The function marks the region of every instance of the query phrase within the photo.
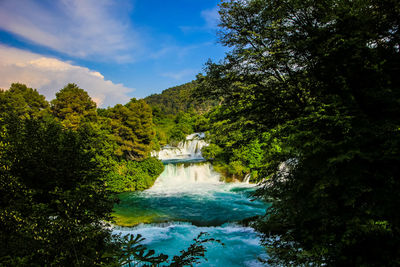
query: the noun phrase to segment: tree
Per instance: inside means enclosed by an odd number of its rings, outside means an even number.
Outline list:
[[[111,124],[111,130],[115,140],[119,146],[116,152],[117,155],[130,160],[139,160],[147,157],[152,147],[152,143],[155,137],[154,125],[152,119],[152,111],[150,106],[143,100],[137,100],[133,98],[132,100],[125,105],[118,104],[114,107],[109,109],[104,112],[106,117],[112,119],[108,122]]]
[[[49,105],[44,96],[39,94],[36,89],[28,88],[26,85],[18,83],[13,83],[9,90],[4,91],[0,90],[0,113],[4,114],[11,111],[15,112],[19,117],[24,118],[35,118],[43,116],[48,113]]]
[[[221,64],[208,63],[206,76],[199,75],[198,97],[213,97],[222,103],[211,119],[214,124],[214,132],[229,133],[220,137],[214,136],[211,140],[224,149],[228,160],[233,160],[235,152],[257,140],[264,152],[261,159],[256,160],[260,177],[269,179],[257,194],[272,203],[265,217],[258,222],[258,229],[264,233],[264,242],[269,254],[271,263],[286,265],[377,266],[395,266],[400,264],[400,218],[397,210],[400,204],[397,194],[400,189],[399,171],[400,79],[397,73],[400,68],[400,33],[399,29],[400,5],[398,1],[386,0],[382,1],[368,0],[347,1],[335,0],[314,1],[286,0],[241,0],[221,3],[221,42],[232,49]]]
[[[104,221],[111,220],[110,215],[114,202],[105,187],[103,181],[105,174],[98,166],[85,133],[66,130],[58,123],[51,119],[28,119],[22,120],[12,114],[9,116],[2,116],[0,122],[1,136],[0,143],[1,147],[0,158],[0,220],[2,226],[0,232],[0,259],[1,265],[10,266],[35,265],[39,266],[50,265],[58,265],[65,266],[69,265],[84,266],[105,264],[113,262],[113,258],[102,258],[107,253],[113,253],[118,249],[111,241],[111,231],[105,227]]]
[[[62,124],[66,127],[72,129],[77,129],[82,122],[93,121],[95,120],[97,115],[96,108],[96,104],[90,97],[87,92],[80,88],[76,84],[70,83],[62,89],[56,94],[56,98],[51,101],[51,110],[54,116],[62,121]]]
[[[135,143],[134,144],[134,153],[137,154],[132,157],[142,157],[147,156],[151,149],[151,144],[155,136],[155,131],[152,116],[152,109],[143,99],[137,100],[133,97],[125,106],[132,112],[132,116],[129,117],[126,122],[129,127],[133,130]]]
[[[177,86],[163,90],[161,94],[153,94],[143,99],[154,109],[156,109],[166,115],[176,115],[180,112],[188,112],[191,108],[195,109],[197,113],[204,113],[208,111],[212,107],[216,105],[215,101],[202,101],[200,102],[190,96],[197,86],[196,82],[193,81],[188,83]]]

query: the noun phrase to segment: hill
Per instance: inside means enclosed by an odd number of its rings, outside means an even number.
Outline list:
[[[202,114],[210,110],[217,103],[211,101],[201,102],[197,102],[193,99],[192,94],[196,89],[197,85],[195,81],[190,82],[163,90],[161,94],[153,94],[143,99],[154,109],[157,109],[166,115],[175,115],[181,112],[187,112],[193,109],[195,112]]]

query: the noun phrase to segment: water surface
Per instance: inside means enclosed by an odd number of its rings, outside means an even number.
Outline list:
[[[128,233],[139,234],[146,238],[145,243],[149,249],[172,256],[180,254],[181,250],[186,249],[200,232],[206,232],[212,237],[220,240],[226,245],[222,246],[217,243],[208,243],[205,257],[208,261],[203,261],[197,266],[261,266],[258,257],[266,258],[264,250],[260,245],[260,239],[258,233],[251,228],[242,226],[239,221],[255,216],[265,214],[267,204],[253,198],[252,194],[257,187],[247,183],[223,183],[219,174],[214,171],[211,164],[207,162],[201,157],[201,147],[207,145],[203,140],[199,140],[200,135],[194,135],[190,136],[176,148],[168,147],[157,153],[158,157],[164,161],[165,170],[156,181],[153,187],[142,192],[133,192],[120,194],[121,203],[114,208],[116,221],[120,226],[114,227],[114,232],[126,234]]]

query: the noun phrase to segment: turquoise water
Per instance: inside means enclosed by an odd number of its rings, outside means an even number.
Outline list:
[[[114,208],[116,212],[128,217],[140,216],[145,217],[152,217],[152,222],[156,223],[173,221],[188,222],[198,226],[219,226],[225,223],[235,222],[257,215],[261,215],[265,214],[265,203],[253,200],[251,194],[254,190],[254,188],[244,185],[224,184],[207,186],[208,191],[201,193],[192,193],[186,192],[175,194],[165,194],[146,192],[120,194],[121,204]],[[204,186],[199,186],[196,188],[205,190]]]
[[[244,183],[223,183],[219,174],[214,171],[210,163],[204,162],[199,151],[204,143],[196,139],[188,140],[176,148],[169,148],[158,153],[159,158],[164,159],[165,169],[152,188],[141,192],[124,193],[119,195],[121,202],[114,209],[117,223],[123,226],[115,226],[114,232],[125,234],[141,234],[145,239],[143,244],[159,253],[167,254],[171,258],[190,245],[200,232],[207,232],[210,237],[221,240],[224,246],[218,243],[207,243],[205,257],[198,266],[263,266],[257,258],[267,258],[265,252],[260,243],[260,238],[257,232],[251,228],[242,226],[239,221],[255,216],[265,214],[267,204],[253,198],[252,194],[257,187]]]
[[[259,238],[256,232],[252,228],[239,226],[234,224],[227,224],[216,227],[199,227],[186,223],[173,223],[169,224],[155,224],[143,225],[133,228],[129,228],[123,227],[115,229],[116,232],[124,234],[132,233],[141,235],[146,238],[144,243],[147,247],[155,250],[159,253],[170,255],[168,256],[179,255],[179,251],[186,248],[192,243],[194,238],[201,232],[208,232],[210,236],[221,240],[225,245],[223,246],[217,243],[209,243],[206,245],[207,249],[205,256],[206,260],[202,259],[200,264],[195,266],[216,266],[220,267],[231,266],[264,266],[256,259],[259,257],[265,258],[266,254],[259,244]]]

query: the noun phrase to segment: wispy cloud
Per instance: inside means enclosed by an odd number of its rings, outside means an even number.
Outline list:
[[[153,59],[157,59],[169,56],[170,58],[171,56],[177,59],[181,59],[187,56],[194,51],[208,46],[213,45],[213,43],[211,42],[202,42],[204,43],[199,43],[197,44],[184,46],[174,45],[167,45],[156,51],[155,51],[148,56]]]
[[[182,70],[174,72],[166,72],[161,74],[161,76],[174,79],[178,81],[185,79],[183,78],[191,77],[194,79],[195,76],[198,72],[198,70],[194,69],[186,69]]]
[[[215,31],[218,27],[218,25],[220,22],[218,10],[219,10],[218,6],[215,7],[211,9],[202,10],[200,14],[204,21],[204,24],[199,26],[181,26],[180,29],[184,32],[208,31]]]
[[[136,56],[132,51],[139,51],[141,46],[140,37],[129,22],[128,13],[131,8],[126,0],[117,1],[107,0],[63,0],[57,1],[13,0],[1,0],[0,5],[0,28],[24,38],[29,41],[68,55],[80,58],[100,59],[122,61],[133,61]]]
[[[121,84],[116,84],[109,80],[105,80],[104,76],[100,73],[92,70],[53,58],[48,57],[18,49],[0,45],[0,88],[8,89],[13,82],[20,82],[26,84],[30,87],[35,88],[49,100],[54,98],[56,93],[68,83],[76,83],[80,87],[86,90],[96,103],[101,107],[112,106],[118,103],[124,103],[128,102],[130,98],[127,94],[134,90]]]
[[[212,9],[203,10],[201,13],[201,15],[205,21],[206,25],[207,28],[211,29],[215,29],[217,28],[220,21],[219,16],[218,10],[218,6],[217,6]]]

